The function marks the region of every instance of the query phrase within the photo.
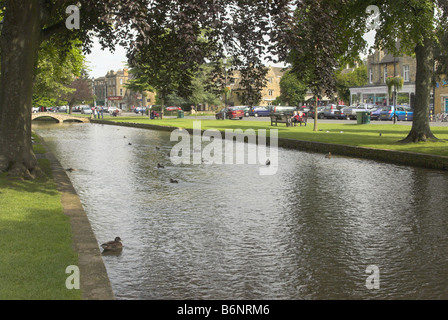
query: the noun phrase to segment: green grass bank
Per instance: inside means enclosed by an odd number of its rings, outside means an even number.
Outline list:
[[[259,129],[278,129],[279,138],[351,146],[398,151],[402,151],[442,156],[448,156],[448,127],[432,127],[432,131],[440,140],[436,142],[423,142],[412,144],[403,144],[398,141],[404,139],[410,131],[411,127],[407,125],[393,124],[366,124],[362,125],[342,123],[340,124],[329,124],[319,123],[317,132],[313,131],[313,123],[311,120],[307,126],[286,127],[284,123],[277,126],[271,126],[269,122],[230,120],[203,120],[198,117],[197,121],[200,121],[202,130],[215,129],[223,131],[226,129],[243,129],[241,130],[253,129],[256,131]],[[192,129],[195,119],[188,118],[174,119],[171,118],[150,120],[146,117],[120,117],[116,118],[109,118],[106,120],[121,123],[131,123],[144,124],[167,127],[175,127],[188,129]]]
[[[81,290],[68,290],[65,283],[69,274],[65,273],[67,266],[78,265],[78,256],[72,248],[71,229],[70,220],[63,212],[60,193],[57,189],[53,178],[50,163],[47,159],[39,159],[39,164],[45,175],[32,181],[11,180],[4,174],[0,174],[0,243],[2,244],[0,270],[0,299],[43,300],[76,300],[81,299]],[[39,144],[35,144],[34,149],[36,154],[44,153],[45,149]],[[34,137],[37,142],[38,138]]]

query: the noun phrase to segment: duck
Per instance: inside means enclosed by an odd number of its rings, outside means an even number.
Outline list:
[[[329,152],[326,156],[325,154],[325,158],[330,159],[331,159],[331,152]]]
[[[105,250],[118,250],[122,249],[123,246],[121,241],[122,241],[120,237],[117,237],[113,240],[115,241],[110,241],[102,244],[101,247]]]
[[[66,171],[71,172],[76,171],[76,170],[72,168],[68,168],[67,170],[66,168]]]
[[[132,145],[133,144],[129,142],[128,145]]]
[[[170,178],[170,182],[173,183],[178,183],[178,180],[177,180]]]
[[[161,150],[159,149],[161,148],[156,146],[155,149],[157,150]]]
[[[268,167],[271,163],[269,159],[268,160],[267,158],[266,164]]]
[[[158,168],[164,168],[164,166],[159,163],[157,165]]]

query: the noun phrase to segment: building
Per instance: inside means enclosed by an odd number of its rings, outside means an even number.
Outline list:
[[[412,107],[414,102],[415,92],[416,59],[409,56],[395,56],[387,52],[387,50],[377,50],[367,58],[368,78],[368,85],[361,87],[354,87],[350,88],[350,105],[361,102],[366,103],[372,103],[382,105],[386,104],[391,106],[393,97],[388,95],[388,88],[386,82],[387,77],[401,76],[404,80],[403,86],[397,94],[397,103],[410,105]]]
[[[269,66],[268,71],[266,75],[266,85],[261,91],[261,98],[258,105],[262,106],[266,106],[271,105],[276,98],[280,96],[280,80],[284,73],[284,68],[278,67]],[[250,104],[245,99],[245,89],[241,85],[241,74],[237,71],[233,71],[228,78],[228,85],[231,90],[231,94],[227,102],[228,105],[245,105]]]
[[[147,106],[154,103],[155,99],[155,94],[150,92],[145,92],[145,94],[134,92],[125,87],[132,75],[129,74],[128,69],[124,68],[123,70],[119,70],[116,72],[113,70],[109,71],[104,77],[100,77],[94,80],[94,90],[96,97],[96,101],[97,105],[101,105],[109,107],[116,107],[123,110],[127,110],[137,106]]]
[[[436,83],[435,94],[436,99],[435,100],[435,114],[444,113],[448,113],[448,79],[445,78],[440,81]]]

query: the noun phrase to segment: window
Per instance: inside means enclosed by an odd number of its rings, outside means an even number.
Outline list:
[[[123,78],[120,78],[120,85],[124,84],[123,83]]]
[[[273,96],[274,92],[274,90],[269,90],[268,93],[269,96]]]
[[[386,83],[386,81],[388,74],[387,66],[388,65],[384,66],[384,83]]]
[[[120,88],[120,96],[123,96],[123,90],[124,89]]]
[[[409,65],[405,65],[404,67],[403,65],[403,77],[405,82],[409,82],[410,80],[410,67]]]
[[[268,77],[268,82],[271,83],[273,82],[273,78],[271,76],[269,79]]]
[[[369,83],[372,84],[373,82],[373,73],[372,69],[369,69]]]

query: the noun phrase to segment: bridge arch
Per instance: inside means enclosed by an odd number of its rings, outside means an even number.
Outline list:
[[[55,119],[58,123],[62,123],[66,121],[72,121],[74,122],[87,123],[91,121],[88,118],[72,116],[72,115],[63,114],[48,112],[40,112],[36,113],[32,113],[32,121],[39,118],[45,117],[49,117]]]

